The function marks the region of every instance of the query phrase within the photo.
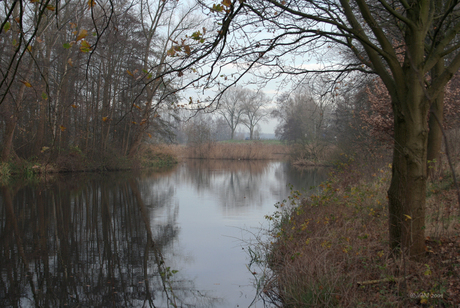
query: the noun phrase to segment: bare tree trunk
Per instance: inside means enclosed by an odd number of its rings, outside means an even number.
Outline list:
[[[64,149],[68,148],[70,140],[71,129],[70,120],[70,113],[68,100],[69,90],[70,82],[69,84],[69,79],[66,74],[64,78],[61,94],[61,98],[60,103],[61,101],[61,125],[66,128],[63,132],[61,129],[58,130],[60,138],[60,142],[59,146]]]
[[[2,162],[6,162],[10,159],[11,150],[13,146],[13,140],[17,119],[13,116],[9,117],[6,117],[5,122],[5,131],[3,137],[3,147],[1,157]]]
[[[157,79],[152,85],[152,87],[147,87],[147,100],[146,105],[143,112],[141,123],[137,123],[135,135],[132,143],[128,152],[128,156],[131,158],[135,156],[142,141],[145,133],[150,125],[150,119],[152,106],[152,102],[155,94],[160,84],[160,79]]]
[[[133,158],[136,154],[141,144],[143,138],[143,134],[145,130],[148,126],[146,124],[143,128],[141,125],[137,124],[135,136],[131,145],[128,151],[128,157]]]
[[[112,86],[111,83],[114,68],[111,63],[107,63],[108,67],[106,70],[107,72],[105,77],[103,89],[102,106],[102,117],[110,118],[110,103],[112,99],[111,91],[110,90]],[[107,148],[110,129],[110,121],[101,121],[101,149],[104,153]],[[110,56],[110,51],[108,53]]]
[[[142,133],[143,135],[143,129],[140,127],[138,127],[135,137],[132,143],[128,152],[128,156],[131,158],[133,158],[136,154],[141,144],[143,138]]]
[[[13,107],[13,102],[5,102],[4,108],[8,110],[4,114],[5,121],[6,123],[6,127],[3,138],[3,148],[1,156],[1,160],[4,162],[8,161],[12,153],[15,153],[13,149],[13,143],[14,133],[17,123],[19,115],[19,105]],[[15,99],[18,104],[21,104],[26,90],[26,85],[22,84]],[[31,77],[33,61],[32,58],[29,62],[28,69],[26,72],[25,77],[26,80]]]
[[[431,102],[430,112],[429,117],[429,130],[428,137],[427,158],[428,174],[431,178],[439,166],[439,159],[442,146],[442,128],[439,123],[443,123],[444,96],[444,90],[438,97]],[[432,79],[436,78],[443,72],[444,68],[443,59],[441,59],[432,70]]]
[[[37,129],[37,132],[34,144],[34,149],[33,151],[35,155],[38,155],[41,151],[42,148],[44,144],[45,131],[46,115],[46,107],[45,109],[46,104],[45,101],[41,100],[39,104]]]
[[[123,140],[123,155],[125,155],[128,153],[129,149],[129,141],[131,133],[131,125],[127,124],[125,126]]]
[[[407,87],[408,91],[403,102],[393,103],[395,128],[394,132],[395,144],[393,156],[392,177],[388,193],[389,201],[389,218],[390,248],[395,249],[399,248],[405,253],[416,258],[425,252],[425,238],[424,234],[425,220],[425,201],[427,173],[426,175],[427,139],[428,130],[427,123],[428,104],[421,86],[415,76],[409,76],[413,79]],[[427,108],[421,108],[422,104],[426,104]]]

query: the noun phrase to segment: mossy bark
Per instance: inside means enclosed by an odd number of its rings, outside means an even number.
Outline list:
[[[392,176],[390,187],[388,192],[389,202],[389,222],[390,244],[392,249],[400,249],[405,253],[416,258],[425,252],[425,209],[427,170],[426,166],[427,156],[428,128],[427,118],[429,107],[429,102],[424,91],[424,85],[412,64],[408,64],[405,70],[406,78],[406,83],[397,89],[398,95],[392,99],[400,101],[393,101],[394,121],[394,137],[395,143],[393,155]]]

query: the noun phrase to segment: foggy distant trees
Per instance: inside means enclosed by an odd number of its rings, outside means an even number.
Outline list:
[[[239,124],[242,124],[249,129],[249,139],[253,139],[255,130],[258,123],[268,117],[269,113],[268,106],[270,102],[266,95],[262,92],[258,92],[240,87],[235,87],[227,90],[222,96],[219,102],[217,112],[224,119],[231,131],[231,135],[230,139],[234,139],[235,135],[235,131]]]
[[[250,91],[242,88],[231,88],[224,93],[220,101],[218,106],[217,113],[221,115],[226,122],[231,131],[230,139],[234,139],[235,130],[240,123],[243,113],[243,104],[248,98],[249,92]]]
[[[181,127],[176,131],[177,137],[178,135],[177,141],[181,143],[185,143],[192,145],[217,141],[229,140],[231,136],[231,131],[226,121],[221,117],[217,117],[213,114],[209,113],[198,113],[197,115],[182,123]]]
[[[255,136],[255,130],[259,122],[266,120],[270,113],[270,110],[267,108],[270,101],[265,93],[252,91],[249,96],[247,100],[244,101],[242,106],[243,114],[242,124],[249,129],[249,139],[253,140]]]
[[[275,133],[278,138],[285,141],[297,143],[308,143],[326,138],[328,133],[328,128],[331,117],[332,106],[323,102],[319,99],[315,99],[310,92],[307,87],[300,87],[292,93],[284,93],[277,98],[277,108],[271,114],[279,120]]]
[[[212,131],[212,124],[209,118],[205,114],[200,114],[190,119],[184,126],[184,130],[186,135],[187,140],[187,144],[194,146],[198,146],[203,144],[208,143],[213,140]]]

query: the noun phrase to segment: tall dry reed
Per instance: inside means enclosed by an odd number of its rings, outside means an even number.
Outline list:
[[[265,144],[260,142],[240,143],[219,143],[211,142],[204,144],[182,147],[183,152],[179,156],[187,158],[210,159],[239,160],[257,160],[278,159],[283,158],[287,151],[285,145],[273,144]]]

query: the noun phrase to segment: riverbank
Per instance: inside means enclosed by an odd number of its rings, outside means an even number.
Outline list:
[[[146,145],[142,146],[137,155],[131,158],[117,154],[117,152],[108,150],[104,153],[94,152],[85,153],[76,146],[53,155],[54,159],[50,158],[51,154],[44,151],[43,156],[25,160],[17,160],[0,164],[0,183],[6,183],[11,176],[21,177],[27,179],[38,175],[71,172],[112,171],[151,168],[161,168],[175,165],[179,160],[185,158],[211,160],[287,160],[293,165],[300,168],[330,166],[335,148],[329,145],[326,152],[324,147],[317,146],[313,148],[311,144],[301,149],[298,145],[287,145],[278,140],[230,140],[219,142],[211,142],[191,145],[167,144]],[[322,149],[322,154],[316,153],[317,149]]]
[[[143,147],[135,157],[130,158],[113,153],[105,153],[104,155],[90,154],[86,154],[77,148],[73,148],[63,152],[56,156],[56,159],[52,160],[45,156],[26,160],[18,160],[5,163],[0,163],[0,183],[6,184],[14,177],[26,179],[41,178],[45,175],[49,175],[66,172],[91,172],[114,171],[153,168],[160,168],[169,167],[177,164],[178,160],[174,149],[168,145],[148,145]]]
[[[337,170],[330,174],[329,180],[321,185],[321,192],[305,198],[301,192],[293,191],[287,201],[278,204],[278,212],[268,218],[273,224],[271,244],[265,246],[265,262],[271,269],[258,281],[263,282],[262,293],[265,298],[285,307],[403,307],[426,306],[455,307],[460,304],[460,240],[459,211],[452,179],[448,170],[443,170],[427,189],[426,236],[427,254],[421,262],[410,261],[406,258],[394,259],[389,252],[387,194],[391,173],[391,165],[380,168],[370,173],[368,168],[353,163],[341,164]]]

